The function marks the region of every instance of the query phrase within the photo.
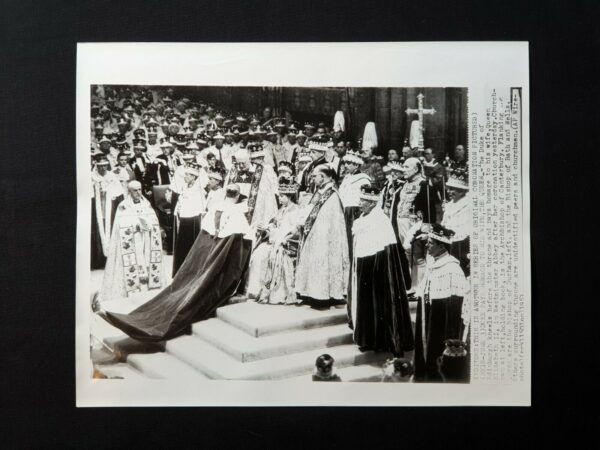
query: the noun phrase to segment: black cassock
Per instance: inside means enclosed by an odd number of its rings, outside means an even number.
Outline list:
[[[197,216],[193,217],[178,217],[178,225],[174,227],[173,248],[173,270],[172,275],[175,276],[175,275],[183,263],[201,230],[201,216]]]
[[[387,351],[401,357],[405,351],[414,350],[414,340],[401,258],[402,248],[398,246],[395,234],[390,221],[380,208],[375,208],[368,215],[359,217],[353,224],[353,257],[351,271],[351,281],[350,294],[348,299],[350,316],[354,331],[354,341],[363,350]]]
[[[160,341],[173,338],[187,332],[192,323],[211,317],[217,308],[224,305],[234,293],[248,264],[251,248],[251,241],[243,238],[243,234],[235,234],[217,239],[203,231],[198,237],[184,262],[180,267],[171,284],[149,301],[128,314],[105,312],[100,313],[107,321],[133,338],[142,341]]]

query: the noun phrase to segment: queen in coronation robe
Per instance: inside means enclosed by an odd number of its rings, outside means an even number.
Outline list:
[[[428,254],[433,258],[429,262],[424,276],[416,292],[418,299],[415,333],[415,381],[428,382],[441,382],[443,378],[439,368],[446,344],[450,340],[464,340],[467,322],[463,317],[468,314],[468,295],[470,291],[469,284],[461,268],[458,260],[449,253],[453,231],[437,224],[432,224],[427,243]]]
[[[382,209],[376,206],[379,201],[379,189],[374,186],[363,186],[360,203],[362,215],[354,221],[352,230],[353,244],[353,255],[351,267],[351,286],[348,300],[350,322],[354,331],[353,335],[355,343],[364,351],[369,350],[392,352],[396,357],[403,356],[404,352],[413,350],[414,342],[405,281],[401,259],[402,250],[390,221]]]
[[[296,270],[295,290],[300,300],[315,308],[326,308],[339,304],[345,304],[349,279],[349,255],[347,235],[342,204],[334,184],[335,171],[327,164],[316,166],[314,174],[314,182],[317,189],[306,208],[309,212],[302,227],[298,264]]]
[[[148,201],[143,197],[141,183],[132,180],[128,185],[129,196],[118,205],[114,222],[103,280],[99,295],[99,302],[115,300],[127,297],[132,293],[161,288],[165,286],[166,279],[162,261],[162,245],[160,228],[156,214]]]
[[[250,262],[248,290],[248,295],[256,295],[258,303],[275,304],[296,304],[297,300],[294,287],[295,283],[295,257],[297,253],[298,238],[297,227],[299,209],[292,199],[297,195],[298,186],[287,179],[281,179],[279,186],[279,197],[281,205],[276,216],[270,222],[266,231],[266,239],[254,251]]]

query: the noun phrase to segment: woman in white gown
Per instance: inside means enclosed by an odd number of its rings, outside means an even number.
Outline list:
[[[297,195],[298,185],[280,182],[279,189],[279,197],[281,205],[277,215],[272,222],[269,230],[270,250],[259,296],[258,302],[272,304],[297,304],[295,289],[295,262],[299,237],[297,232],[298,216],[299,209],[292,199]]]
[[[283,178],[280,182],[278,191],[280,207],[276,215],[263,230],[262,235],[251,257],[247,289],[247,295],[261,303],[280,304],[289,304],[296,303],[296,297],[294,289],[294,263],[295,248],[293,236],[297,229],[297,218],[298,206],[292,201],[297,193],[298,186]]]

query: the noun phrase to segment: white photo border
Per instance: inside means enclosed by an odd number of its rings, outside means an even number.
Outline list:
[[[142,406],[529,406],[531,401],[531,323],[529,177],[529,78],[527,42],[454,42],[386,43],[79,43],[77,50],[77,185],[78,193],[76,291],[76,401],[77,407]],[[471,96],[488,87],[522,87],[523,113],[522,183],[523,241],[522,269],[525,274],[526,371],[525,382],[517,384],[354,383],[302,383],[285,381],[232,381],[210,380],[192,385],[184,385],[166,380],[96,380],[91,378],[90,344],[90,262],[91,182],[89,174],[90,112],[90,86],[94,84],[221,86],[367,87],[467,87]]]

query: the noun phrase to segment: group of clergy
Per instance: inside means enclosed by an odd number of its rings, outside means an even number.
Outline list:
[[[318,309],[347,307],[348,323],[361,350],[386,351],[399,357],[414,350],[415,380],[441,381],[439,366],[442,356],[457,351],[447,343],[468,340],[469,242],[471,223],[467,162],[464,146],[457,145],[453,157],[438,163],[430,149],[389,150],[386,159],[373,155],[377,150],[366,138],[353,144],[345,140],[343,124],[329,129],[324,123],[300,125],[289,118],[272,118],[268,107],[260,117],[222,111],[186,98],[175,99],[174,90],[115,88],[98,87],[92,94],[92,269],[106,266],[100,300],[120,298],[145,289],[162,289],[167,285],[161,251],[173,252],[173,276],[181,268],[200,233],[218,240],[239,232],[252,241],[252,254],[237,290],[260,303],[305,305]],[[412,326],[408,302],[417,301],[416,327]]]

